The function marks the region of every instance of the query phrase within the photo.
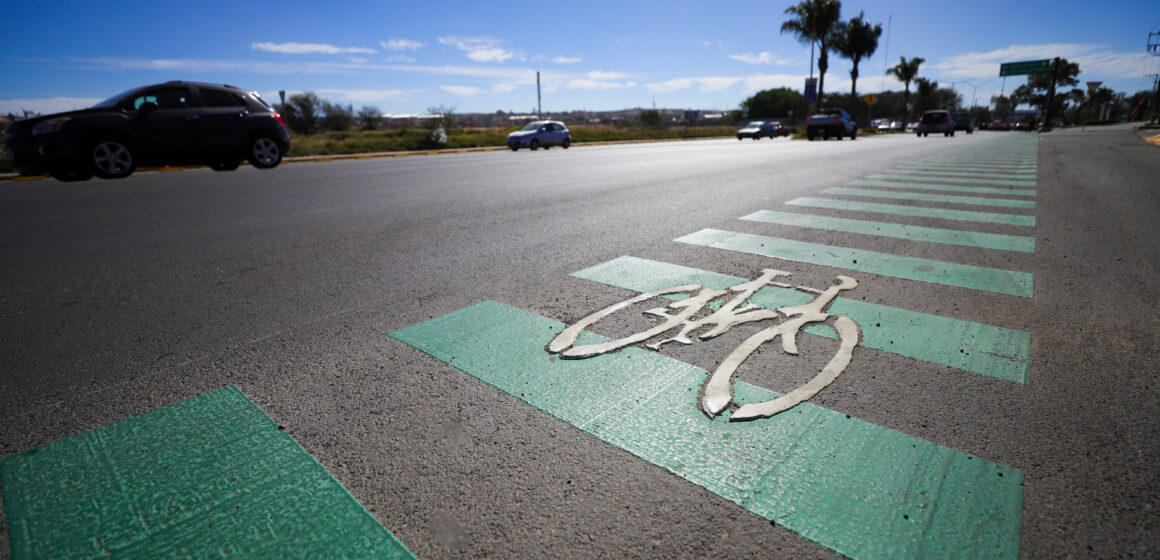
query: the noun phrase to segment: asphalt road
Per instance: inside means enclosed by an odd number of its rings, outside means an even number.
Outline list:
[[[766,267],[791,271],[795,283],[824,289],[840,274],[859,279],[850,299],[1032,334],[1027,384],[1004,381],[862,345],[839,380],[810,401],[818,406],[1023,473],[1019,550],[1024,558],[1160,556],[1160,409],[1157,405],[1160,191],[1160,151],[1127,126],[1028,135],[1011,132],[917,139],[910,135],[827,142],[721,140],[291,164],[267,171],[140,173],[121,181],[0,183],[0,457],[17,453],[234,383],[317,459],[420,558],[835,557],[822,545],[588,434],[387,334],[490,300],[567,324],[637,293],[571,275],[625,256],[751,279]],[[994,146],[1017,146],[1038,157],[1035,208],[983,208],[954,201],[883,200],[862,194],[820,194],[912,163],[977,154],[1003,159]],[[1034,274],[1030,297],[928,282],[675,241],[708,229]],[[999,251],[738,219],[763,210],[1035,237],[1034,252]],[[1033,228],[786,205],[792,200],[826,198],[1035,216]],[[721,344],[667,345],[659,353],[710,372],[744,336],[731,333]],[[781,393],[806,380],[771,368],[745,379]],[[624,336],[632,326],[613,322],[593,328],[610,337]]]

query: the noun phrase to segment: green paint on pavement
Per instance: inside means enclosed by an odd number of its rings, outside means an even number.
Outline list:
[[[973,177],[999,179],[1022,180],[1036,180],[1036,175],[1035,171],[1017,173],[1011,172],[980,171],[978,170],[957,170],[922,168],[896,168],[886,172],[898,175],[927,175],[947,178],[966,177]]]
[[[1033,275],[1029,273],[930,260],[779,238],[709,229],[705,229],[674,240],[679,242],[764,256],[864,272],[905,279],[1029,298],[1033,297]]]
[[[1036,196],[1038,191],[1030,189],[1017,189],[986,187],[976,187],[922,183],[894,181],[872,180],[853,180],[846,184],[857,186],[884,187],[898,189],[939,191],[944,192],[956,192],[978,194],[990,194],[1020,196]]]
[[[934,175],[927,175],[917,176],[905,174],[900,174],[888,172],[869,175],[868,178],[873,179],[901,180],[918,178],[925,181],[967,184],[988,185],[1023,187],[1036,187],[1036,180],[1015,180],[980,178],[962,178],[942,177]]]
[[[791,205],[884,214],[943,219],[950,220],[1020,226],[1035,226],[1035,216],[946,209],[872,203],[857,201],[804,197],[788,201],[787,205]]]
[[[297,557],[410,559],[413,555],[305,450],[236,388],[230,386],[0,460],[0,472],[14,558],[186,558],[193,557],[286,558]]]
[[[837,187],[824,190],[819,194],[856,196],[905,200],[987,206],[1015,208],[1035,208],[1035,202],[1026,200],[1002,199],[979,197],[929,194],[922,193],[900,192]]]
[[[830,308],[831,313],[850,317],[860,326],[863,335],[862,346],[994,378],[1027,385],[1031,363],[1031,333],[1017,330],[923,313],[839,297]],[[750,279],[716,273],[678,265],[625,256],[573,273],[575,277],[644,293],[681,285],[696,284],[713,289],[724,289]],[[750,298],[749,303],[768,309],[807,303],[813,296],[792,289],[768,286]],[[835,339],[834,330],[824,326],[811,326],[805,332]]]
[[[1036,241],[1033,237],[1006,235],[869,221],[857,220],[771,211],[760,211],[741,218],[745,220],[791,226],[904,239],[915,241],[1021,252],[1034,253]]]
[[[769,419],[739,423],[707,419],[695,405],[706,371],[637,347],[584,360],[564,360],[545,352],[545,346],[565,325],[506,305],[488,301],[391,333],[391,337],[410,345],[598,439],[649,462],[839,554],[858,559],[964,557],[1018,558],[1023,497],[1022,472],[807,403]],[[774,398],[776,393],[738,381],[735,386],[737,400],[745,402]],[[585,333],[581,345],[601,341],[602,337]],[[844,375],[859,375],[854,365]]]
[[[934,172],[939,173],[946,172],[951,174],[968,173],[977,173],[983,176],[1008,176],[1009,178],[1034,179],[1037,171],[1036,166],[1016,167],[987,167],[976,165],[932,164],[905,164],[893,168],[892,172]]]

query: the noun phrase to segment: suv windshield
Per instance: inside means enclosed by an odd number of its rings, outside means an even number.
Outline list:
[[[532,122],[523,127],[520,131],[535,131],[539,129],[543,122]]]
[[[94,108],[106,108],[118,106],[123,101],[127,99],[142,89],[143,88],[136,88],[118,94],[92,106]]]

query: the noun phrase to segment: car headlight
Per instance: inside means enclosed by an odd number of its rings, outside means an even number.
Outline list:
[[[58,117],[41,122],[34,126],[32,130],[32,135],[39,135],[59,131],[72,119],[69,117]]]

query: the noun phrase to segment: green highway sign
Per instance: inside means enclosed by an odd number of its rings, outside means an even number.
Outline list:
[[[1012,75],[1043,74],[1049,72],[1050,59],[1027,61],[1001,64],[1000,69],[1000,77]]]

